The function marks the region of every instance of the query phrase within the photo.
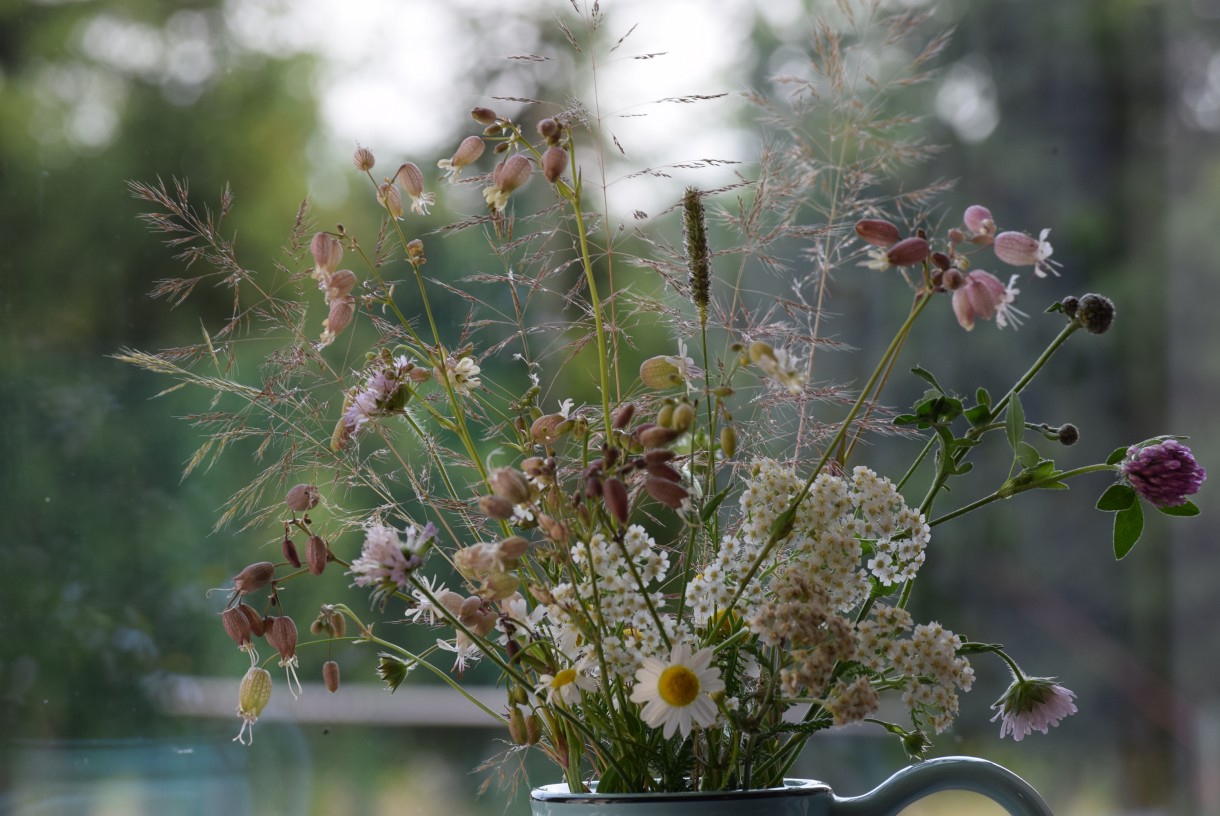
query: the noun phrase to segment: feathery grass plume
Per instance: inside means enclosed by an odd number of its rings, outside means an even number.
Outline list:
[[[710,299],[711,273],[711,256],[707,237],[705,213],[700,191],[689,186],[684,192],[682,205],[686,255],[689,272],[689,281],[691,296],[699,311],[701,326],[707,323],[707,310]]]

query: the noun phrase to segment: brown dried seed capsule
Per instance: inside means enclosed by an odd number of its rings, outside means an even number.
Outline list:
[[[495,495],[507,500],[513,504],[520,504],[528,501],[531,496],[531,487],[525,475],[513,468],[506,467],[497,469],[490,474],[489,481],[492,490]]]
[[[646,468],[650,475],[676,482],[681,482],[681,474],[675,469],[669,465],[664,463],[658,463],[654,464],[646,464]]]
[[[222,625],[228,635],[240,646],[244,646],[250,643],[252,638],[252,633],[249,621],[243,613],[234,606],[223,611],[221,615]]]
[[[241,612],[247,619],[252,633],[256,636],[264,636],[266,628],[263,617],[249,605],[244,603],[239,603],[235,608]]]
[[[258,562],[249,565],[239,572],[233,579],[233,589],[235,594],[244,595],[259,589],[270,583],[274,577],[275,565],[270,562]]]
[[[689,494],[683,487],[671,481],[654,477],[649,479],[645,484],[646,489],[655,500],[673,509],[678,509],[689,498]]]
[[[644,460],[646,465],[662,464],[670,461],[675,458],[676,454],[672,451],[667,449],[657,449],[648,451],[644,455]]]
[[[930,253],[930,247],[926,239],[919,237],[909,237],[893,245],[886,254],[886,259],[892,266],[904,266],[916,264],[925,260]]]
[[[479,506],[481,511],[489,517],[497,520],[506,521],[512,518],[514,514],[513,503],[499,496],[484,496],[479,499]]]
[[[670,428],[654,425],[637,431],[636,436],[645,449],[660,448],[675,440],[681,434],[677,430]]]
[[[560,178],[567,167],[569,159],[567,151],[563,147],[553,146],[545,151],[542,158],[542,168],[544,176],[548,182],[554,183]]]
[[[340,671],[339,666],[335,660],[329,660],[323,664],[322,673],[325,685],[328,691],[332,693],[337,692],[340,682]]]
[[[314,575],[320,575],[324,570],[328,561],[329,553],[326,543],[320,536],[312,536],[308,539],[306,554],[306,560],[310,572]]]
[[[282,659],[286,660],[294,656],[298,638],[298,633],[296,625],[292,618],[287,615],[276,617],[266,631],[265,637],[270,646],[276,649]]]
[[[855,230],[858,236],[867,243],[875,246],[888,247],[898,242],[900,235],[898,227],[887,221],[879,219],[861,219],[855,226]]]
[[[343,614],[337,611],[332,611],[329,616],[329,624],[332,635],[337,638],[341,638],[345,636],[346,630],[346,619]]]
[[[282,543],[282,551],[285,558],[288,561],[296,568],[301,567],[302,563],[295,544],[291,539],[285,538]]]
[[[626,524],[629,518],[629,499],[627,489],[623,482],[615,477],[611,477],[604,482],[602,494],[603,500],[607,509],[620,524]]]
[[[495,111],[485,107],[475,107],[469,113],[477,123],[483,125],[491,125],[497,122],[499,118]]]

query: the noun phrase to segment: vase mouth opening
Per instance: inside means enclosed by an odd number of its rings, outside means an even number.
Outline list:
[[[708,802],[726,799],[763,799],[787,796],[794,794],[806,794],[831,791],[829,786],[817,780],[795,779],[785,779],[782,786],[753,789],[659,792],[617,793],[604,794],[596,792],[596,783],[590,783],[591,791],[582,793],[570,793],[567,783],[557,783],[538,787],[531,791],[531,800],[552,803],[578,803],[603,804],[616,801],[631,802]]]

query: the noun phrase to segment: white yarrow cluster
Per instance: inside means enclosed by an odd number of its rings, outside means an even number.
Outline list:
[[[909,679],[902,696],[903,702],[917,722],[926,722],[938,734],[947,729],[958,712],[957,688],[968,692],[973,683],[974,671],[965,657],[958,656],[957,652],[961,647],[961,638],[934,622],[916,626],[910,639],[892,641],[888,648],[888,657],[891,664]]]

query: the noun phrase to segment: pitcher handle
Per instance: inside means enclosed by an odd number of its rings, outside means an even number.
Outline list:
[[[894,816],[904,807],[930,794],[945,790],[965,790],[982,794],[1006,809],[1011,816],[1053,816],[1052,812],[1034,788],[1016,774],[990,761],[969,757],[947,757],[928,760],[901,770],[869,793],[853,797],[832,797],[829,816]]]

